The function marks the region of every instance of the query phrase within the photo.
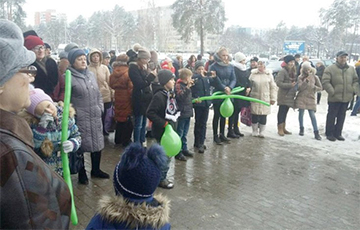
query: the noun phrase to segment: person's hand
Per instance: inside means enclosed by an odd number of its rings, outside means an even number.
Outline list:
[[[216,71],[211,71],[211,75],[210,76],[211,78],[215,78],[216,76]]]
[[[74,148],[74,144],[69,140],[67,140],[62,143],[63,151],[66,153],[72,152]]]
[[[250,92],[251,89],[250,88],[246,88],[246,95],[248,96]]]
[[[187,88],[190,88],[195,84],[193,79],[190,79],[187,83]]]
[[[274,99],[273,101],[272,99],[270,102],[271,105],[274,105],[275,103]]]
[[[293,88],[296,84],[296,82],[292,82],[292,86]]]
[[[198,98],[196,98],[195,101],[195,103],[201,103],[202,101]]]
[[[41,116],[40,120],[39,125],[40,126],[44,128],[48,128],[47,127],[49,123],[54,121],[54,119],[53,115],[47,112],[46,112]]]
[[[231,93],[231,91],[229,87],[225,87],[225,89],[224,90],[227,95],[230,95]]]

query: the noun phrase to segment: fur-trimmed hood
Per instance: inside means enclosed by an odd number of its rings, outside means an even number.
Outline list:
[[[271,75],[272,74],[272,70],[268,69],[265,69],[264,73],[260,73],[258,69],[256,68],[251,70],[251,74],[264,74]]]
[[[166,224],[169,223],[170,206],[170,202],[164,195],[158,194],[153,197],[160,204],[156,206],[148,205],[147,206],[145,202],[141,204],[136,204],[127,200],[121,196],[104,196],[100,199],[99,204],[98,213],[102,218],[103,220],[114,223],[125,223],[131,228],[135,229],[147,226],[151,226],[156,229],[159,229]]]

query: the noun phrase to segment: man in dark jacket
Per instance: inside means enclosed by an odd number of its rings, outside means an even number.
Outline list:
[[[354,67],[348,65],[347,60],[348,54],[344,51],[339,51],[336,55],[336,63],[329,66],[325,69],[322,79],[322,84],[324,89],[328,94],[328,110],[326,122],[326,135],[328,140],[333,141],[339,140],[340,141],[344,141],[345,139],[342,135],[342,130],[346,115],[346,111],[349,103],[353,97],[353,94],[358,91],[358,78],[356,73]]]

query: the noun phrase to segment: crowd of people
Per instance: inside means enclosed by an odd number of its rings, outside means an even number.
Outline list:
[[[345,141],[342,131],[349,103],[358,95],[351,115],[356,116],[360,106],[359,94],[360,62],[355,68],[347,64],[348,53],[339,50],[334,64],[325,68],[320,61],[316,67],[304,57],[303,62],[299,63],[300,55],[286,55],[283,59],[282,68],[274,80],[271,70],[266,69],[266,63],[255,57],[250,58],[250,67],[246,65],[247,56],[238,51],[232,58],[228,49],[223,46],[210,55],[209,60],[203,61],[201,55],[191,55],[184,68],[180,54],[174,60],[167,58],[160,63],[157,52],[135,44],[133,48],[117,56],[115,51],[107,52],[93,49],[87,54],[74,43],[69,43],[59,55],[60,59],[58,63],[51,58],[49,52],[50,47],[33,31],[22,32],[18,26],[6,20],[0,20],[0,85],[1,185],[1,228],[50,228],[65,229],[69,227],[71,202],[69,188],[61,177],[63,167],[59,150],[69,154],[71,174],[78,174],[78,183],[88,185],[88,179],[85,167],[84,154],[91,153],[91,176],[107,180],[111,176],[100,169],[101,157],[105,145],[103,140],[113,130],[106,128],[106,116],[114,110],[114,142],[126,148],[120,161],[115,167],[113,177],[115,197],[103,197],[98,212],[88,225],[88,229],[144,228],[169,229],[169,202],[166,197],[154,196],[155,188],[173,189],[174,183],[166,178],[171,158],[166,155],[160,143],[166,127],[170,125],[178,134],[183,145],[175,160],[185,161],[194,155],[190,150],[187,136],[194,116],[194,149],[201,154],[206,152],[207,123],[211,106],[213,110],[212,127],[214,144],[223,145],[244,136],[239,127],[239,120],[243,110],[248,109],[251,113],[252,136],[263,138],[271,106],[239,99],[231,99],[235,109],[230,117],[224,117],[220,108],[225,99],[202,100],[201,97],[209,96],[214,92],[229,96],[234,88],[244,87],[237,95],[254,98],[278,107],[277,119],[278,135],[283,136],[292,134],[286,128],[286,118],[290,108],[298,109],[299,135],[304,136],[304,111],[308,110],[316,140],[321,140],[315,114],[323,89],[328,93],[328,109],[325,134],[329,141]],[[61,142],[66,70],[71,72],[71,89],[68,140]],[[146,144],[146,137],[153,137],[157,143],[148,148]],[[225,135],[226,120],[229,127]]]

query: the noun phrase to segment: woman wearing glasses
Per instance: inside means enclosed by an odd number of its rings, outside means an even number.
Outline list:
[[[53,95],[55,87],[58,83],[58,68],[56,62],[52,58],[45,56],[45,48],[44,43],[38,36],[30,35],[25,38],[24,44],[27,49],[32,51],[36,54],[36,59],[33,64],[37,69],[37,76],[33,84],[36,88],[40,88],[47,94],[53,98],[51,99],[56,100]]]
[[[1,222],[0,223],[0,229],[69,229],[71,205],[70,193],[68,187],[62,178],[50,169],[33,150],[33,135],[27,121],[15,114],[30,105],[29,90],[30,83],[34,80],[35,69],[26,67],[35,61],[35,57],[34,53],[26,50],[23,44],[23,36],[19,27],[15,24],[7,20],[0,20],[0,134],[0,160],[1,164],[0,209]]]

